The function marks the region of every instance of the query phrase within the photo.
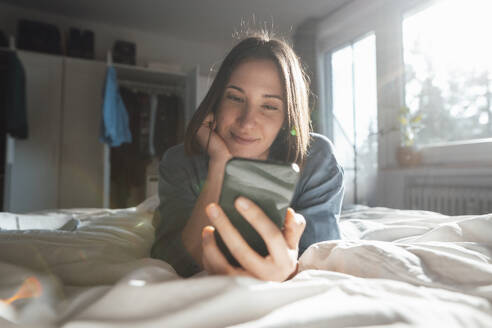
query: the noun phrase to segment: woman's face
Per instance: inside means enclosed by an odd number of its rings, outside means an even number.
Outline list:
[[[284,92],[279,72],[273,61],[264,59],[253,59],[242,62],[233,71],[227,84],[216,115],[216,131],[222,138],[233,156],[258,159],[267,159],[271,145],[282,127],[286,114],[286,105],[284,99]]]

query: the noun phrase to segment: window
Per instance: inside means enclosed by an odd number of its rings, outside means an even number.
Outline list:
[[[373,187],[377,171],[377,150],[378,146],[377,133],[377,104],[375,35],[371,34],[343,48],[333,52],[327,57],[331,62],[332,120],[333,141],[335,146],[336,154],[345,171],[345,203],[368,203],[368,199],[371,192],[368,188]]]
[[[413,118],[418,117],[419,123],[414,135],[414,143],[419,146],[492,137],[492,45],[490,41],[492,2],[487,0],[451,0],[441,2],[404,18],[402,25],[405,72],[405,102]]]

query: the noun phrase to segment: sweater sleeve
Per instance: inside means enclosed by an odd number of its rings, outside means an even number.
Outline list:
[[[296,195],[292,203],[293,209],[304,216],[306,220],[306,226],[300,241],[299,248],[299,256],[311,245],[317,242],[340,238],[338,223],[342,204],[344,190],[343,183],[343,170],[337,161],[333,153],[333,147],[330,141],[325,137],[321,135],[313,134],[313,140],[300,179],[297,189]]]
[[[154,215],[154,226],[156,227],[155,240],[151,253],[151,257],[161,259],[172,265],[179,275],[186,277],[193,275],[201,270],[199,266],[187,251],[182,242],[181,233],[185,226],[190,216],[197,198],[200,191],[200,184],[198,174],[193,174],[193,166],[189,158],[187,158],[181,148],[171,148],[164,155],[159,166],[159,192],[160,204],[158,209]]]

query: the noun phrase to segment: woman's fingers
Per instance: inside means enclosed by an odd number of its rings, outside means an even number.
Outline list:
[[[264,241],[270,254],[274,260],[280,262],[288,260],[289,256],[286,241],[281,231],[270,218],[269,219],[262,209],[249,199],[242,197],[238,197],[235,202],[235,207],[239,212],[253,227],[260,235]]]
[[[240,263],[242,267],[246,269],[251,268],[264,268],[266,264],[265,260],[250,247],[238,231],[232,224],[220,207],[213,202],[206,207],[206,212],[212,223],[218,231],[227,247],[236,260]],[[221,251],[217,248],[219,252]]]
[[[205,226],[202,230],[202,247],[203,251],[202,256],[202,263],[204,270],[210,273],[214,272],[209,260],[209,256],[206,256],[205,251],[209,252],[208,248],[209,248],[212,243],[210,239],[210,235],[214,236],[213,235],[213,231],[216,230],[211,226]]]
[[[213,113],[209,113],[204,119],[201,125],[203,127],[205,127],[212,128],[214,123],[214,115]]]
[[[306,224],[305,218],[300,214],[295,212],[292,208],[288,208],[286,215],[283,234],[285,238],[287,244],[290,249],[297,250],[300,239],[305,228]]]
[[[296,272],[297,265],[298,243],[304,229],[302,221],[304,221],[302,215],[297,215],[292,209],[288,209],[288,214],[286,214],[287,236],[289,240],[286,237],[270,218],[269,219],[259,206],[250,200],[243,197],[239,197],[234,204],[240,213],[257,231],[266,243],[270,255],[266,258],[270,264],[262,270],[257,272],[262,272],[261,278],[267,280],[282,281],[286,279]]]
[[[237,275],[249,275],[244,270],[240,268],[236,268],[229,264],[227,260],[221,252],[216,243],[214,233],[215,229],[211,226],[205,226],[202,231],[203,258],[202,260],[204,268],[206,271],[212,274]]]
[[[209,263],[208,258],[204,255],[206,254],[202,254],[202,266],[205,271],[209,273],[213,273],[212,268]],[[205,249],[204,246],[203,249]],[[203,239],[202,240],[203,242]]]
[[[219,206],[213,203],[207,206],[206,212],[212,223],[217,229],[228,248],[237,261],[241,264],[242,268],[237,268],[230,265],[217,246],[212,227],[206,227],[203,231],[203,247],[204,265],[208,272],[232,275],[249,275],[266,280],[283,281],[296,272],[298,243],[304,229],[305,222],[302,215],[296,214],[291,208],[286,215],[285,228],[283,232],[274,224],[256,204],[243,197],[239,197],[235,204],[240,213],[256,230],[264,240],[271,255],[264,258],[257,253],[250,247]]]
[[[216,124],[213,113],[209,113],[204,120],[198,130],[196,136],[198,141],[200,145],[208,154],[210,158],[223,160],[226,161],[232,157],[232,156],[224,141],[215,130]]]
[[[214,228],[210,226],[205,226],[202,231],[203,258],[203,262],[204,268],[207,272],[219,274],[232,274],[231,270],[230,265],[225,258],[218,248],[215,241],[214,234]]]
[[[211,138],[213,119],[213,114],[211,113],[206,116],[206,117],[199,128],[197,132],[197,138],[201,146],[205,149],[207,148],[207,144],[209,141],[210,136]]]

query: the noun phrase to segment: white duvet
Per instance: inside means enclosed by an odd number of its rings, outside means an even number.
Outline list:
[[[249,278],[199,275],[188,279],[181,279],[167,263],[148,258],[153,236],[151,209],[156,205],[151,201],[139,207],[119,210],[76,209],[27,215],[0,213],[0,285],[0,327],[21,326],[48,327],[336,327],[492,327],[492,215],[451,217],[429,212],[392,210],[383,208],[361,208],[343,213],[340,223],[343,240],[324,242],[311,246],[300,259],[300,272],[292,280],[282,283],[264,282]]]

